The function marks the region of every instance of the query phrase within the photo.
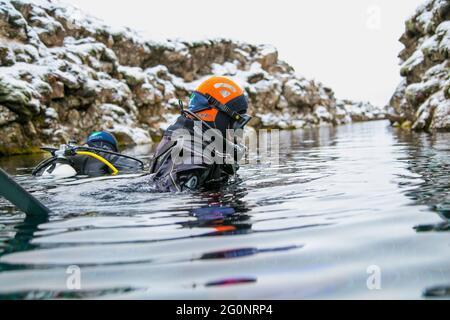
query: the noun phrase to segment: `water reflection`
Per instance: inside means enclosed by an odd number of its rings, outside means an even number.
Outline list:
[[[0,255],[4,255],[9,253],[31,250],[37,247],[31,244],[31,240],[33,239],[35,233],[38,229],[39,225],[48,222],[49,218],[48,216],[41,216],[36,215],[32,216],[26,216],[22,223],[17,224],[14,229],[15,229],[15,236],[5,242],[4,248]],[[2,264],[0,264],[0,272],[2,269]]]
[[[446,232],[448,223],[448,136],[431,136],[392,130],[384,122],[280,132],[280,165],[271,166],[264,162],[242,166],[237,180],[221,189],[188,193],[166,194],[153,193],[146,177],[111,181],[98,181],[68,185],[43,185],[21,173],[19,179],[54,211],[49,220],[29,220],[0,200],[0,298],[114,298],[183,299],[212,298],[223,299],[288,298],[419,298],[426,287],[430,288],[426,295],[440,295],[447,290],[446,281],[450,276],[450,270],[446,267],[450,253]],[[81,291],[71,292],[66,288],[66,267],[77,264],[83,271],[83,286]],[[383,277],[383,290],[367,290],[367,269],[370,265],[380,265]]]
[[[398,159],[407,164],[406,168],[414,174],[403,179],[400,183],[401,187],[410,189],[404,193],[418,204],[427,205],[433,210],[447,223],[450,216],[450,181],[449,177],[450,169],[450,133],[437,133],[433,135],[397,130],[395,133],[398,143],[404,145],[407,156]],[[439,230],[439,226],[435,225],[435,230]],[[421,232],[421,226],[417,226]]]
[[[204,203],[203,206],[192,208],[189,213],[191,216],[196,218],[196,220],[185,223],[184,226],[190,228],[194,227],[212,229],[214,231],[205,235],[236,234],[243,234],[251,231],[250,215],[245,214],[250,210],[247,206],[246,202],[242,200],[247,193],[245,188],[233,182],[221,190],[209,191],[204,191],[196,196]]]
[[[6,298],[84,298],[133,294],[153,285],[164,287],[160,279],[170,279],[171,270],[192,270],[180,281],[187,282],[184,286],[199,288],[241,285],[254,286],[258,281],[258,273],[249,268],[233,266],[233,272],[225,272],[220,265],[226,261],[239,261],[261,256],[271,258],[284,252],[297,251],[304,246],[298,239],[281,238],[273,242],[261,241],[240,241],[238,237],[259,233],[269,234],[275,231],[285,231],[333,224],[323,214],[299,213],[295,202],[305,196],[305,191],[298,187],[334,174],[330,164],[338,158],[333,151],[322,153],[319,148],[334,148],[337,144],[337,130],[331,127],[317,129],[281,132],[280,144],[281,162],[279,166],[270,167],[263,163],[243,167],[241,178],[220,189],[192,193],[170,194],[155,194],[146,177],[124,181],[96,181],[88,184],[54,185],[41,185],[38,180],[19,177],[29,190],[40,193],[54,213],[50,218],[27,218],[20,223],[22,216],[16,214],[18,221],[9,223],[14,234],[3,240],[4,250],[0,254],[0,278]],[[80,266],[85,274],[94,276],[85,289],[76,293],[67,291],[64,282],[55,282],[54,277],[64,273],[64,268],[72,264]],[[96,277],[123,270],[135,270],[136,279],[123,282],[113,276],[105,288],[98,288]],[[195,263],[218,265],[204,273],[201,279],[196,279],[197,268]],[[157,281],[153,276],[145,282],[142,272],[149,269],[160,276]],[[289,203],[285,210],[267,210]],[[250,192],[254,194],[262,191],[261,195],[248,197]],[[275,259],[267,266],[279,264]],[[269,239],[266,235],[255,239]],[[259,227],[253,229],[255,221]]]
[[[252,232],[251,215],[247,214],[250,210],[242,199],[247,194],[246,188],[236,185],[231,185],[221,191],[211,192],[205,192],[200,196],[207,201],[207,205],[202,207],[194,208],[189,213],[198,220],[183,223],[184,226],[189,228],[194,227],[213,229],[215,231],[205,234],[205,236],[230,235],[244,234]],[[203,260],[212,259],[231,259],[253,255],[261,253],[267,253],[281,251],[285,251],[302,247],[295,245],[281,247],[267,248],[246,247],[209,252],[202,254],[199,259]]]
[[[450,139],[450,133],[436,133],[432,135],[424,133],[409,132],[401,130],[395,130],[395,136],[399,144],[404,146],[407,157],[402,156],[399,160],[407,164],[407,169],[414,175],[404,177],[400,183],[401,187],[407,189],[405,195],[412,199],[415,203],[428,206],[433,211],[443,220],[441,222],[425,224],[421,224],[414,226],[414,230],[419,233],[434,232],[444,232],[450,230],[450,147],[449,143]],[[439,285],[425,289],[424,296],[429,297],[450,297],[450,285]]]

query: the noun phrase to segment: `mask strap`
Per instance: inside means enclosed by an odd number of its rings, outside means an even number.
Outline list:
[[[233,110],[232,110],[225,104],[220,103],[219,101],[210,95],[208,94],[203,95],[207,98],[209,104],[211,105],[220,111],[224,112],[226,114],[234,120],[236,121],[240,121],[242,117],[241,115]]]

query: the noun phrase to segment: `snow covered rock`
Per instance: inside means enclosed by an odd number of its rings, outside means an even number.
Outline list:
[[[256,118],[250,123],[255,127],[297,128],[314,125],[347,123],[353,120],[368,120],[382,117],[382,111],[375,112],[364,104],[350,102],[342,103],[335,98],[333,91],[317,81],[311,81],[297,75],[291,66],[279,60],[277,49],[269,45],[253,45],[225,39],[212,39],[192,42],[177,40],[158,42],[152,41],[127,28],[113,28],[71,6],[58,1],[0,0],[0,127],[2,134],[0,140],[0,155],[32,151],[43,144],[57,144],[73,139],[80,141],[92,130],[111,130],[123,144],[143,144],[152,142],[152,136],[159,136],[178,111],[177,100],[182,98],[186,104],[189,94],[200,81],[214,74],[228,76],[237,81],[245,90],[249,98],[250,112]],[[447,29],[441,27],[435,41],[426,46],[430,52],[441,52],[446,49]]]
[[[404,78],[396,90],[390,102],[390,110],[388,117],[393,123],[412,122],[412,129],[429,131],[438,130],[450,130],[449,88],[450,78],[450,18],[450,0],[429,0],[418,8],[413,16],[405,22],[405,33],[401,36],[400,40],[405,46],[399,56],[402,60],[400,72]]]

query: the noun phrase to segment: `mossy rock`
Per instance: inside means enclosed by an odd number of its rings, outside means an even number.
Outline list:
[[[39,148],[41,147],[33,146],[28,147],[10,146],[0,145],[0,156],[20,155],[27,154],[43,153],[43,151]]]
[[[401,125],[401,128],[405,130],[410,130],[412,127],[412,122],[409,120],[404,121]]]
[[[7,77],[0,80],[0,103],[9,104],[13,104],[21,106],[26,106],[30,101],[32,97],[31,90],[27,86],[25,82],[21,81],[11,81]]]

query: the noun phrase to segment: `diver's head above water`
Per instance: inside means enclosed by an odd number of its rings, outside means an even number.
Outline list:
[[[223,133],[228,129],[236,129],[243,128],[250,118],[246,114],[248,107],[248,102],[243,90],[237,83],[227,77],[217,76],[213,76],[202,82],[192,93],[190,97],[189,111],[194,113],[203,121],[213,128],[218,129]]]
[[[108,132],[104,131],[98,131],[90,134],[86,141],[86,143],[89,147],[103,149],[112,151],[117,152],[119,152],[118,143],[114,135]]]
[[[242,155],[243,148],[239,143],[238,138],[243,134],[242,130],[251,118],[246,114],[248,107],[248,103],[245,93],[237,83],[227,77],[212,76],[201,83],[193,92],[190,98],[189,106],[186,111],[180,101],[180,108],[181,114],[174,123],[168,127],[154,154],[150,167],[150,173],[154,174],[153,180],[160,191],[182,191],[187,189],[196,190],[205,186],[223,185],[230,177],[235,175],[239,167],[238,162]],[[199,133],[203,135],[197,140]],[[209,129],[215,129],[213,133]],[[180,134],[184,137],[180,140]]]

